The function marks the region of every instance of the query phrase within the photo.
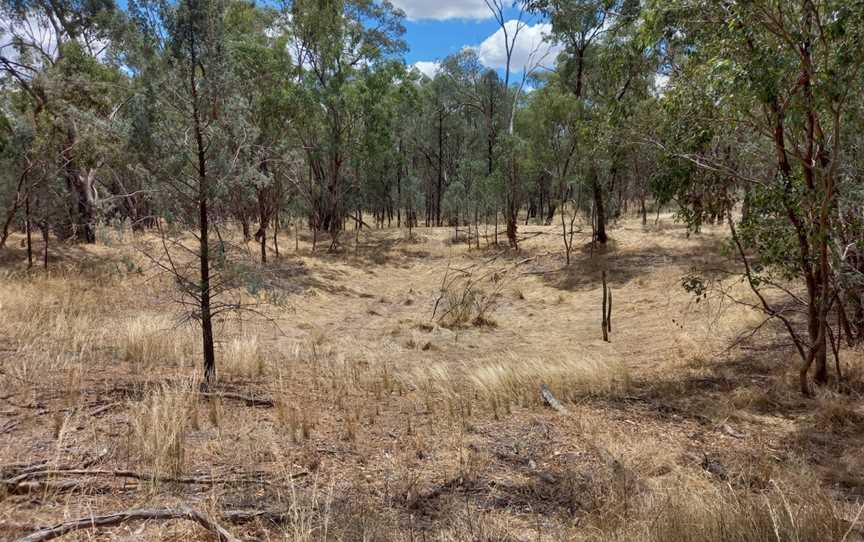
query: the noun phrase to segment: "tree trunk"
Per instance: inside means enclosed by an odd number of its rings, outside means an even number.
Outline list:
[[[206,159],[206,149],[203,137],[200,115],[196,76],[198,65],[193,33],[190,39],[190,51],[191,55],[190,72],[190,88],[192,99],[192,110],[194,133],[196,144],[198,183],[199,224],[200,302],[200,314],[202,329],[202,342],[204,362],[204,379],[205,385],[211,383],[215,376],[215,353],[212,320],[210,278],[209,245],[209,221],[208,206],[210,195],[209,180],[207,176]],[[244,220],[244,226],[248,226],[248,222]]]
[[[273,236],[274,243],[274,247],[276,258],[278,261],[280,258],[278,242],[279,226],[280,221],[279,214],[277,211],[274,222],[274,238]]]
[[[443,109],[439,110],[438,129],[438,162],[437,166],[438,172],[436,197],[435,206],[435,225],[439,227],[441,226],[441,206],[443,186]]]
[[[640,211],[642,219],[642,225],[645,226],[647,225],[647,211],[645,194],[643,193],[640,197]]]
[[[67,165],[72,187],[75,192],[77,200],[77,222],[75,230],[75,237],[80,242],[91,244],[96,243],[96,219],[98,203],[98,194],[96,187],[95,169],[91,169],[85,174],[77,170],[72,157],[73,162]]]
[[[595,174],[592,180],[592,189],[595,207],[595,241],[604,244],[607,242],[608,238],[606,231],[606,217],[603,196],[603,192],[595,172]]]
[[[49,238],[50,232],[47,224],[43,223],[39,225],[43,239],[43,267],[46,272],[48,270],[49,254]]]
[[[25,220],[26,242],[28,264],[27,268],[31,269],[33,265],[32,240],[31,231],[30,198],[29,193],[25,200]]]

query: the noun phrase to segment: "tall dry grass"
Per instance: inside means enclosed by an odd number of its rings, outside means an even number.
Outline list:
[[[776,483],[770,491],[760,494],[738,491],[722,485],[701,490],[687,486],[653,494],[638,513],[628,528],[604,533],[594,540],[645,542],[847,542],[862,540],[859,515],[849,516],[828,494],[817,488],[784,489]]]
[[[600,361],[586,355],[576,358],[564,357],[552,359],[522,358],[508,353],[493,360],[485,359],[472,360],[459,365],[440,363],[412,370],[398,378],[404,387],[416,389],[425,397],[428,405],[437,397],[446,401],[451,412],[470,413],[472,400],[479,399],[487,404],[496,418],[510,413],[513,406],[532,407],[542,404],[543,400],[540,394],[541,385],[547,385],[559,401],[568,402],[587,397],[615,397],[626,393],[630,385],[629,372],[623,363],[611,361]]]
[[[258,335],[245,333],[239,336],[230,339],[220,348],[219,373],[225,375],[248,378],[260,377],[264,376],[267,370],[267,366],[265,354],[261,346]]]
[[[63,382],[69,370],[82,370],[105,343],[107,326],[105,304],[108,293],[102,288],[90,285],[85,281],[66,276],[44,275],[29,277],[25,275],[8,274],[0,280],[0,341],[11,354],[3,356],[0,366],[9,378],[11,384],[30,386],[51,386]]]
[[[186,448],[188,432],[197,424],[197,381],[193,379],[186,379],[160,386],[146,394],[142,401],[130,402],[130,454],[155,477],[166,475],[178,475],[182,473],[186,462]]]
[[[119,327],[115,340],[115,346],[121,359],[139,368],[148,368],[156,366],[183,366],[194,355],[196,334],[189,326],[176,326],[168,316],[144,314],[126,319]]]

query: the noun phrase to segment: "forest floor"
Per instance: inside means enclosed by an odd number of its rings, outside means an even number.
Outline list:
[[[175,325],[179,314],[170,277],[155,272],[131,235],[107,231],[95,247],[58,246],[50,250],[51,270],[25,273],[21,237],[12,237],[0,260],[0,540],[11,540],[64,521],[141,508],[192,507],[244,540],[439,540],[514,541],[601,540],[862,540],[860,500],[864,499],[864,355],[852,349],[841,353],[850,388],[841,394],[826,388],[807,400],[795,390],[797,358],[785,335],[755,311],[731,299],[751,301],[722,245],[727,231],[720,225],[692,235],[666,215],[646,228],[635,217],[615,224],[607,247],[590,251],[587,234],[579,234],[571,266],[565,267],[559,226],[523,226],[520,252],[453,241],[453,228],[416,229],[411,239],[400,229],[365,230],[340,253],[312,252],[306,230],[280,238],[281,255],[262,270],[270,287],[255,295],[270,302],[254,312],[231,316],[217,327],[218,381],[205,396],[198,391],[200,347],[195,328]],[[150,520],[72,532],[65,538],[85,540],[208,540],[214,535],[193,522]],[[725,292],[698,300],[681,285],[691,272],[718,279]],[[601,340],[602,271],[606,272],[613,299],[611,342]],[[541,399],[540,386],[545,384],[564,406],[556,411]],[[257,245],[249,243],[248,269],[257,270]]]

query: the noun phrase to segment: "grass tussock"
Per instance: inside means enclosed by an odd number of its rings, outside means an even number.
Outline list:
[[[225,344],[221,353],[221,372],[228,375],[246,378],[262,377],[266,372],[266,359],[257,335],[244,334],[231,339]]]
[[[496,310],[508,277],[506,270],[493,269],[468,271],[449,268],[442,282],[439,295],[433,310],[433,316],[442,327],[453,328],[470,326],[479,327],[494,327],[498,325],[492,316]]]
[[[185,361],[191,357],[194,351],[192,330],[187,327],[175,327],[169,318],[162,316],[141,315],[129,319],[122,325],[118,337],[117,349],[121,358],[137,367],[168,366],[174,366],[183,365]]]
[[[587,357],[579,359],[524,359],[511,355],[506,355],[494,361],[483,360],[460,367],[437,364],[416,370],[400,379],[406,387],[419,390],[429,406],[437,399],[443,399],[449,406],[450,411],[462,417],[475,399],[479,399],[490,407],[496,419],[511,412],[512,406],[533,407],[543,403],[540,393],[540,386],[546,384],[560,401],[568,402],[585,397],[616,397],[626,393],[630,386],[629,372],[623,364],[614,362],[602,362]]]
[[[177,475],[182,474],[186,459],[186,443],[188,433],[197,422],[196,393],[196,382],[187,380],[161,386],[148,394],[140,403],[130,404],[131,436],[131,450],[138,455],[138,461],[147,467],[147,471],[155,475]]]
[[[625,393],[629,387],[630,380],[628,370],[622,363],[598,360],[586,357],[575,359],[518,359],[512,356],[506,356],[501,360],[481,365],[471,370],[469,378],[481,397],[491,400],[506,400],[512,402],[524,399],[523,403],[536,404],[541,401],[538,390],[543,383],[549,387],[560,401],[568,401],[587,396],[613,397]]]
[[[840,542],[861,539],[855,532],[854,518],[844,519],[843,511],[825,494],[817,489],[795,493],[783,490],[776,483],[770,492],[762,494],[754,494],[736,491],[724,486],[698,491],[691,487],[673,489],[667,492],[654,494],[647,502],[637,527],[623,532],[605,533],[599,540],[646,542],[755,542],[774,541],[807,542],[811,541]]]

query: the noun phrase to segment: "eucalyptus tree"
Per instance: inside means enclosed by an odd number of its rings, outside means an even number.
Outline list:
[[[326,230],[331,235],[331,248],[335,248],[348,210],[345,204],[348,170],[351,157],[350,147],[356,143],[359,115],[357,95],[350,87],[357,85],[356,76],[358,72],[404,50],[402,12],[394,8],[389,1],[359,0],[294,0],[288,7],[295,41],[297,72],[297,100],[303,104],[304,118],[297,125],[297,133],[306,152],[315,193],[312,198],[314,213],[310,221],[314,228]]]
[[[507,132],[497,142],[497,162],[494,174],[501,183],[500,187],[503,195],[503,210],[508,241],[512,248],[518,249],[517,233],[519,214],[527,192],[524,179],[525,173],[525,165],[529,163],[522,154],[527,147],[526,143],[515,130],[517,111],[522,94],[530,77],[542,66],[551,49],[543,44],[535,44],[534,50],[530,52],[526,64],[521,67],[522,75],[521,80],[515,85],[511,85],[511,77],[518,67],[513,65],[514,52],[520,35],[527,26],[526,16],[530,10],[541,11],[526,2],[514,2],[509,6],[518,10],[516,19],[507,20],[507,3],[503,0],[484,0],[492,16],[498,25],[504,41],[505,58],[503,87],[504,91],[504,109],[507,122]]]
[[[853,121],[853,104],[860,93],[864,55],[864,2],[835,0],[755,1],[743,3],[720,3],[704,0],[679,0],[654,4],[651,24],[657,24],[663,37],[680,51],[666,102],[672,123],[667,155],[715,173],[715,182],[742,183],[749,187],[748,213],[741,221],[729,214],[732,245],[743,264],[745,277],[766,316],[783,322],[801,358],[800,386],[803,393],[810,393],[809,372],[820,385],[828,382],[827,341],[830,334],[829,315],[835,310],[843,321],[843,293],[854,295],[838,277],[852,269],[843,265],[858,239],[846,239],[851,245],[842,245],[840,202],[857,189],[855,176],[843,175],[849,155],[848,125]],[[802,312],[808,329],[802,334],[796,325],[795,312]],[[739,147],[740,157],[728,157],[723,143]],[[681,181],[678,191],[690,189],[689,184]],[[771,290],[782,295],[782,301],[770,294]]]
[[[608,68],[600,58],[600,50],[609,47],[627,31],[632,31],[637,19],[639,2],[634,0],[524,0],[523,5],[533,12],[542,14],[549,18],[552,28],[552,36],[564,47],[558,58],[557,70],[560,83],[571,91],[576,100],[582,102],[583,122],[592,123],[598,126],[606,119],[607,112],[600,110],[619,97],[610,92],[608,81],[590,86],[594,79],[602,79],[597,72]],[[607,188],[604,182],[604,164],[596,160],[602,153],[602,149],[582,149],[580,159],[588,162],[586,176],[592,194],[595,237],[596,242],[607,242],[606,226]],[[599,89],[605,96],[595,94]],[[607,163],[606,174],[610,171]]]
[[[404,87],[408,73],[403,63],[394,61],[380,64],[375,70],[363,70],[359,88],[359,97],[363,129],[359,138],[357,153],[354,157],[354,164],[362,194],[359,202],[374,213],[376,224],[381,226],[392,221],[399,206],[399,194],[404,167],[403,161],[401,115],[406,112],[400,109],[400,99],[412,99]]]
[[[290,87],[294,66],[289,53],[290,27],[277,11],[244,2],[234,2],[228,5],[225,15],[226,54],[232,76],[229,92],[232,100],[223,114],[233,120],[225,125],[235,141],[246,141],[237,157],[242,177],[234,182],[227,196],[233,214],[239,217],[247,233],[249,217],[256,217],[258,224],[254,237],[260,247],[261,263],[267,263],[268,230],[277,219],[289,191],[288,180],[293,174],[289,157],[296,142],[288,136],[295,113],[285,89]]]
[[[20,104],[33,118],[33,124],[39,136],[45,159],[57,164],[59,177],[52,187],[68,196],[68,219],[54,229],[62,237],[73,235],[80,241],[95,242],[100,199],[98,182],[104,162],[100,150],[113,142],[111,125],[125,98],[123,77],[112,53],[123,24],[123,16],[112,0],[81,1],[59,0],[55,2],[29,1],[4,1],[0,6],[4,44],[0,44],[0,77],[27,97],[27,103]]]
[[[465,108],[462,91],[464,72],[461,55],[449,57],[442,62],[442,67],[433,79],[425,81],[421,88],[422,99],[418,129],[415,135],[414,145],[424,162],[427,182],[426,197],[426,225],[442,226],[442,200],[449,184],[456,173],[465,150],[464,145],[467,136],[464,116]]]
[[[546,193],[547,207],[544,214],[541,197],[540,211],[546,224],[552,224],[556,213],[560,211],[566,262],[569,266],[576,220],[582,211],[582,202],[587,199],[582,197],[583,185],[580,181],[582,173],[576,150],[587,145],[588,135],[584,124],[580,122],[582,104],[566,89],[562,87],[554,73],[548,79],[545,84],[531,93],[523,115],[524,130],[530,147],[530,156],[541,178],[548,180],[550,186],[539,186],[539,190]]]

